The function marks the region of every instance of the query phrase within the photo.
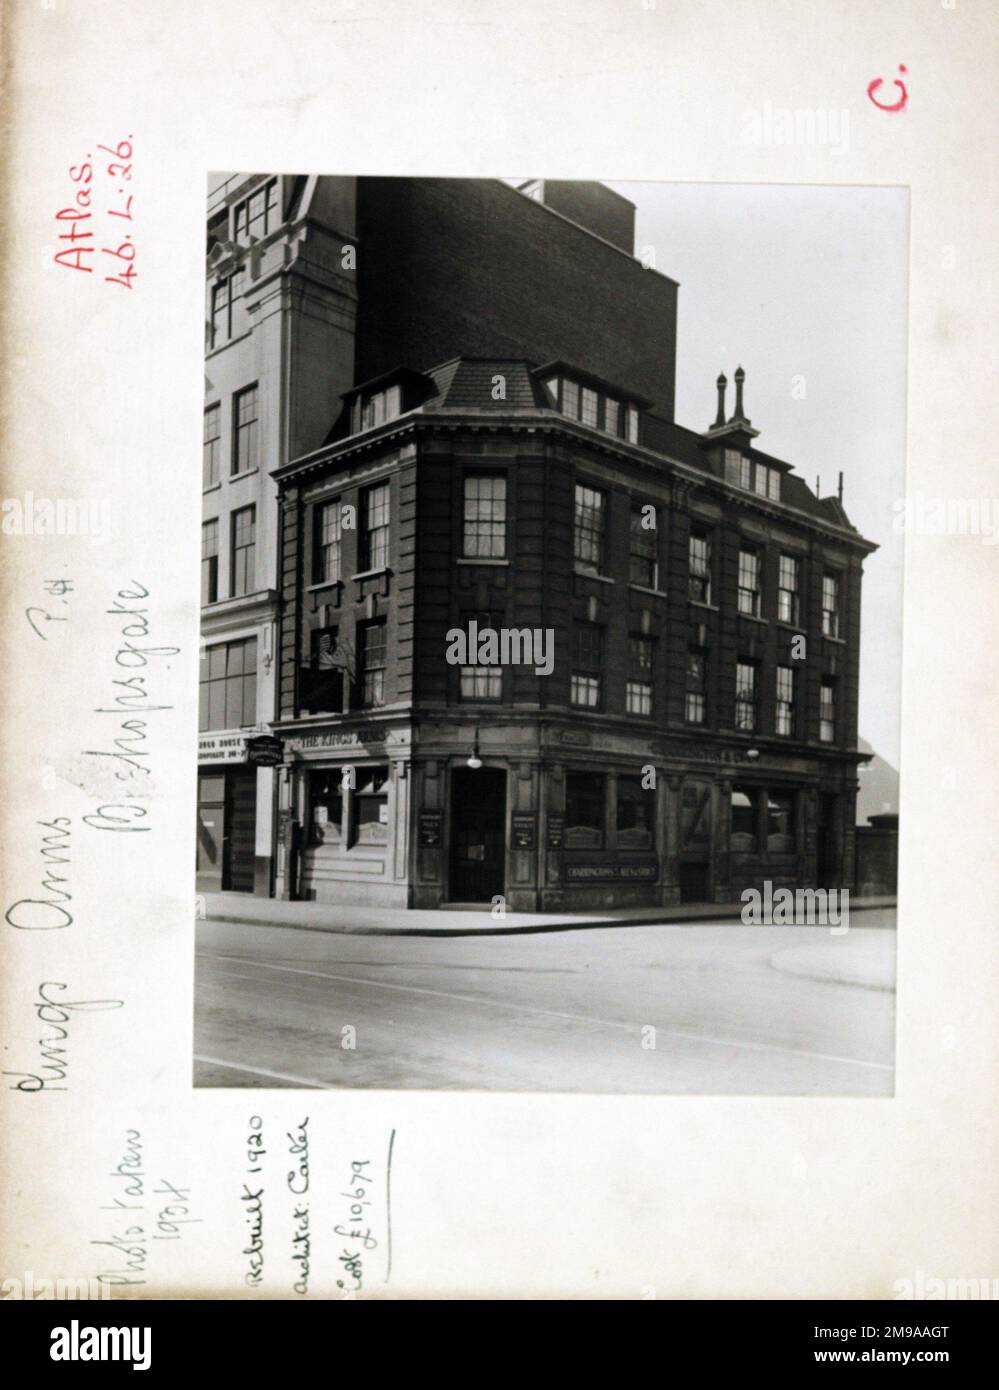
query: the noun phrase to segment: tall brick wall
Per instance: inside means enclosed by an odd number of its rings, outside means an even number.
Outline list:
[[[422,369],[459,355],[527,358],[541,364],[559,357],[654,400],[658,411],[672,419],[674,404],[677,284],[495,180],[365,178],[358,181],[359,305],[356,380],[366,381],[402,363]]]

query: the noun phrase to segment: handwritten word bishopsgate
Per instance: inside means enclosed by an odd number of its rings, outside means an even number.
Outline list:
[[[150,591],[137,581],[132,581],[132,587],[118,590],[114,604],[105,611],[120,621],[120,639],[114,658],[116,671],[129,673],[112,679],[113,694],[109,698],[109,706],[96,707],[95,714],[116,716],[118,723],[117,735],[110,738],[111,747],[85,750],[85,756],[110,760],[116,782],[125,782],[131,795],[143,796],[150,776],[149,721],[137,715],[171,710],[172,704],[157,702],[149,688],[149,671],[154,661],[178,654],[180,647],[147,645],[150,628],[149,608],[134,605],[150,596]],[[117,818],[117,823],[105,828],[129,831],[149,830],[149,826],[126,823],[146,813],[141,807],[126,808],[136,814]]]

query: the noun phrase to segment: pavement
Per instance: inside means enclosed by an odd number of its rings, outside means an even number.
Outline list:
[[[894,1085],[894,913],[869,908],[839,937],[818,926],[753,927],[717,918],[686,923],[582,922],[583,930],[463,931],[458,934],[303,930],[281,924],[214,919],[197,923],[194,1085],[201,1087],[454,1090],[784,1096],[892,1096]]]
[[[680,924],[710,921],[741,921],[741,903],[727,904],[701,903],[630,909],[598,909],[590,912],[516,913],[506,911],[496,916],[491,910],[444,907],[422,910],[283,901],[239,893],[202,894],[199,917],[212,921],[268,925],[358,935],[412,935],[449,937],[480,933],[509,934],[642,925]],[[850,913],[895,908],[895,897],[850,898]]]

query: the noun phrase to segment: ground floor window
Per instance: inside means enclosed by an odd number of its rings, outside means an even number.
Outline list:
[[[731,799],[730,848],[738,852],[757,852],[762,848],[771,853],[793,853],[796,848],[796,800],[794,792],[741,786],[733,787]],[[760,844],[760,810],[765,808],[766,820],[763,844]]]
[[[384,766],[356,769],[356,785],[352,792],[351,844],[386,844],[388,840],[388,768]]]
[[[309,773],[309,815],[310,837],[313,844],[338,844],[342,842],[343,817],[343,794],[340,769],[324,769]]]
[[[791,853],[795,848],[795,799],[793,793],[769,792],[767,800],[767,849],[772,852]]]
[[[310,842],[313,846],[330,844],[351,847],[357,845],[384,844],[388,843],[388,767],[384,765],[365,767],[345,766],[314,770],[309,773],[308,792]]]
[[[643,788],[640,776],[622,775],[617,778],[617,810],[616,814],[617,846],[618,850],[652,849],[654,842],[655,806],[655,791],[650,788]]]
[[[732,792],[731,805],[730,849],[737,852],[755,852],[757,848],[757,805],[758,791],[754,789],[735,787]]]
[[[601,849],[604,845],[605,831],[606,779],[602,774],[571,772],[566,775],[566,809],[565,842],[567,849]]]

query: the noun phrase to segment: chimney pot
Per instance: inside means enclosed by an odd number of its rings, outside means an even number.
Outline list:
[[[725,425],[725,398],[727,387],[727,379],[722,372],[718,377],[716,383],[718,394],[718,404],[717,415],[712,428],[717,428]]]
[[[740,364],[736,370],[734,376],[736,387],[736,399],[733,420],[745,420],[743,402],[743,386],[745,379],[745,373]]]

